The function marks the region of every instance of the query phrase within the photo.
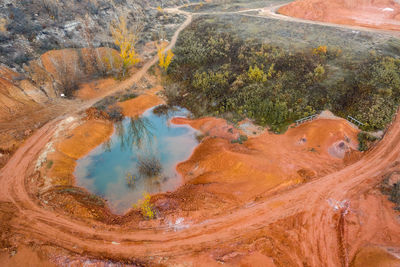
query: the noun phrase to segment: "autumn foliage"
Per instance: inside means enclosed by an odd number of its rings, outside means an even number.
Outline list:
[[[114,22],[111,26],[111,33],[115,44],[119,47],[120,53],[120,57],[122,61],[122,65],[121,69],[120,78],[125,78],[127,72],[131,67],[140,62],[140,60],[136,52],[135,47],[136,42],[138,38],[138,33],[132,31],[128,29],[126,19],[123,17],[121,17],[118,22]]]
[[[169,49],[166,53],[164,46],[160,45],[159,47],[158,45],[158,52],[159,62],[159,66],[165,70],[166,72],[174,56],[173,52]]]
[[[151,198],[150,194],[146,193],[143,193],[143,197],[142,199],[138,201],[138,203],[134,205],[134,208],[139,208],[144,218],[149,219],[154,219],[156,215],[153,205],[150,202]]]

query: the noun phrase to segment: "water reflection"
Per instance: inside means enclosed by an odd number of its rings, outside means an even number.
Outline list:
[[[154,138],[154,133],[153,135],[154,127],[149,118],[143,117],[136,117],[132,118],[126,118],[125,120],[114,123],[115,133],[118,137],[121,148],[121,150],[132,150],[135,146],[138,150],[144,145],[142,144],[151,145]],[[104,143],[102,145],[104,151],[110,152],[111,150],[113,139],[111,138]]]
[[[145,112],[142,116],[134,118],[126,118],[122,121],[115,124],[115,130],[113,136],[106,142],[91,152],[88,156],[79,160],[75,172],[78,185],[85,187],[92,192],[106,198],[112,210],[117,213],[123,213],[134,203],[141,198],[143,192],[152,193],[173,190],[180,184],[180,178],[176,172],[176,164],[188,158],[196,145],[195,130],[187,126],[170,124],[170,118],[177,116],[187,116],[188,112],[184,109],[179,108],[160,114],[153,114],[152,109]]]

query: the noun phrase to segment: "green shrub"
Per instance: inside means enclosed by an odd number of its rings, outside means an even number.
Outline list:
[[[158,116],[167,115],[170,110],[171,110],[171,106],[163,104],[164,105],[159,105],[153,109],[153,113]]]
[[[53,165],[54,161],[53,163],[53,160],[49,160],[48,162],[47,160],[47,166],[46,164],[47,169],[50,169]]]
[[[368,126],[368,130],[382,129],[391,121],[400,100],[400,59],[389,57],[379,56],[373,53],[359,59],[343,56],[340,47],[319,46],[315,49],[305,49],[297,50],[285,48],[255,40],[243,40],[229,30],[219,30],[209,21],[197,19],[181,34],[174,52],[176,56],[170,66],[166,80],[166,95],[170,104],[179,105],[188,109],[196,116],[219,116],[237,121],[247,117],[254,120],[258,124],[269,127],[274,132],[282,132],[296,120],[314,114],[318,111],[328,109],[342,116],[357,114],[357,118]]]
[[[248,140],[248,137],[245,135],[240,135],[237,139],[233,140],[231,140],[231,143],[235,143],[244,144],[242,143]]]
[[[359,148],[357,148],[361,151],[365,151],[369,149],[370,144],[378,139],[378,138],[366,132],[361,132],[358,134]]]

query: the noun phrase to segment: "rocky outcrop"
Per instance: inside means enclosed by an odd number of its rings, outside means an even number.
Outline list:
[[[0,121],[6,121],[10,119],[18,114],[27,110],[36,108],[38,104],[43,103],[47,100],[46,95],[39,89],[34,86],[31,82],[27,80],[22,76],[16,73],[5,67],[1,67],[0,70]]]

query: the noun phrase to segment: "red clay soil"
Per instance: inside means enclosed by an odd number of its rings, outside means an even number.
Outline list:
[[[47,255],[43,255],[40,251],[36,251],[31,248],[27,246],[22,246],[15,251],[15,255],[10,257],[9,253],[0,253],[0,262],[2,266],[7,267],[17,267],[21,266],[30,267],[56,267],[56,264],[49,261]]]
[[[80,99],[85,100],[95,99],[107,94],[108,92],[112,91],[113,87],[118,83],[114,78],[108,78],[104,79],[101,79],[84,83],[80,85],[78,90],[74,93],[74,96]]]
[[[77,160],[83,157],[96,147],[109,139],[113,132],[113,123],[105,119],[105,114],[94,114],[93,109],[88,109],[86,120],[80,125],[72,130],[68,129],[55,141],[54,147],[55,151],[51,153],[47,156],[47,162],[52,161],[51,167],[46,167],[42,168],[45,177],[50,181],[53,186],[68,185],[74,185],[74,179],[73,173],[75,169]],[[133,117],[141,115],[144,111],[153,106],[162,103],[161,99],[155,95],[159,88],[155,88],[152,90],[148,90],[146,94],[137,97],[117,104],[123,108],[123,115]]]
[[[8,121],[15,117],[20,113],[25,110],[33,110],[38,108],[38,104],[22,90],[17,87],[13,82],[14,78],[18,76],[18,74],[2,66],[0,69],[0,122]]]
[[[163,88],[159,86],[157,86],[153,88],[153,89],[145,91],[145,93],[139,96],[129,100],[122,102],[118,103],[118,107],[119,105],[122,109],[122,112],[124,116],[132,117],[136,117],[140,115],[146,110],[157,105],[164,103],[164,101],[159,97],[155,94],[158,92]]]
[[[238,130],[227,124],[224,119],[206,118],[192,121],[176,117],[172,122],[181,124],[186,123],[208,135],[195,150],[190,159],[178,165],[178,169],[187,183],[208,185],[207,189],[217,194],[222,191],[227,195],[240,201],[252,201],[254,197],[273,189],[285,188],[290,185],[300,184],[338,170],[345,166],[344,156],[357,146],[357,130],[350,126],[345,120],[329,119],[320,119],[311,123],[307,123],[295,128],[290,128],[285,134],[277,135],[266,131],[260,135],[251,138],[242,145],[230,142],[239,136]],[[337,149],[340,153],[331,153]],[[338,143],[344,143],[339,147]]]
[[[68,110],[65,107],[68,101],[54,101],[50,103],[47,101],[49,100],[41,90],[37,88],[28,80],[20,80],[23,76],[5,67],[0,67],[0,168],[4,165],[12,154],[26,138],[27,138],[39,127],[53,118]]]
[[[55,122],[48,124],[35,133],[14,155],[0,174],[0,211],[3,242],[33,242],[53,247],[63,248],[67,251],[100,259],[111,259],[150,266],[181,264],[192,266],[215,266],[221,263],[236,266],[260,266],[264,262],[271,266],[348,266],[353,260],[354,266],[361,266],[370,255],[379,254],[382,261],[397,264],[396,253],[400,243],[400,227],[392,204],[376,188],[384,175],[400,170],[400,120],[398,117],[381,142],[357,162],[340,170],[272,195],[268,193],[261,193],[252,200],[199,222],[191,221],[191,214],[202,210],[187,211],[182,213],[186,227],[176,229],[166,222],[160,221],[152,227],[132,227],[120,229],[117,225],[109,225],[96,221],[80,221],[67,214],[60,214],[38,202],[30,184],[35,179],[26,179],[33,171],[33,164],[39,153],[53,135]],[[355,136],[355,131],[344,125],[337,130],[329,127],[342,121],[318,120],[293,129],[280,136],[271,136],[267,133],[251,139],[241,147],[237,144],[233,145],[221,138],[207,138],[199,147],[188,162],[181,167],[193,165],[196,154],[203,148],[207,151],[199,164],[206,168],[210,164],[226,173],[234,174],[232,178],[219,176],[223,182],[216,182],[214,174],[205,174],[206,179],[215,179],[208,184],[221,184],[222,189],[228,181],[234,183],[242,179],[237,174],[246,169],[246,177],[250,183],[265,186],[267,179],[257,174],[262,171],[274,173],[267,160],[279,156],[284,164],[284,172],[295,173],[297,166],[290,166],[292,157],[316,171],[330,156],[327,149],[335,140]],[[223,204],[208,194],[201,194],[201,188],[208,188],[206,184],[198,186],[199,195],[216,207]],[[208,152],[209,142],[216,142],[222,151],[219,156]],[[234,186],[233,193],[241,192],[260,191],[256,188]],[[321,123],[321,129],[328,127],[327,133],[316,131]],[[238,159],[245,160],[242,166],[236,166]],[[254,175],[263,180],[255,182]],[[314,147],[318,152],[306,151]],[[262,156],[263,151],[273,154]],[[375,251],[367,250],[372,244]],[[194,195],[188,196],[186,202]],[[226,170],[228,165],[232,170]]]
[[[279,7],[278,13],[289,16],[303,19],[340,24],[366,27],[387,30],[391,30],[400,31],[400,3],[395,0],[298,0],[280,8]]]
[[[36,162],[43,149],[54,137],[60,119],[49,122],[33,134],[15,153],[0,172],[0,247],[10,255],[17,253],[14,259],[0,253],[0,266],[26,265],[25,257],[33,257],[30,263],[47,266],[47,257],[57,264],[78,266],[90,263],[83,257],[94,259],[94,265],[103,266],[112,261],[148,266],[219,266],[222,262],[228,266],[351,266],[400,266],[400,227],[397,212],[379,189],[382,178],[400,170],[400,117],[398,116],[382,140],[367,153],[351,153],[351,147],[355,145],[357,132],[343,120],[319,119],[288,130],[284,135],[274,135],[267,132],[250,138],[243,145],[230,143],[239,133],[222,120],[210,118],[193,121],[174,119],[174,123],[187,123],[202,131],[206,136],[189,159],[177,166],[186,183],[174,192],[154,196],[156,206],[160,211],[160,218],[148,221],[116,223],[108,223],[89,217],[83,219],[75,213],[61,212],[42,200],[42,192],[38,190],[39,176],[35,168]],[[107,126],[100,126],[102,134],[93,133],[93,144],[82,144],[97,121],[67,133],[65,143],[56,144],[57,152],[74,159],[86,153],[94,143],[102,142],[110,132]],[[149,62],[137,75],[118,85],[113,91],[120,91],[129,87],[155,62]],[[128,108],[135,103],[133,98]]]

